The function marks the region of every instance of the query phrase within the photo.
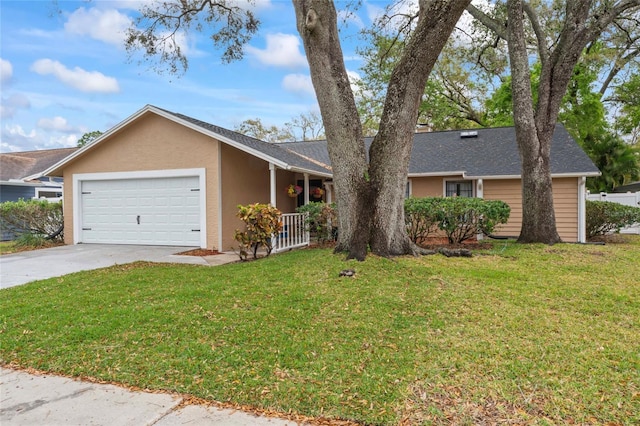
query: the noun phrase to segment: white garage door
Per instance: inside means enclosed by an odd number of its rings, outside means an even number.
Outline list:
[[[80,242],[88,243],[160,245],[200,246],[200,209],[199,178],[195,176],[183,176],[179,177],[99,180],[81,181],[81,213],[82,218]]]

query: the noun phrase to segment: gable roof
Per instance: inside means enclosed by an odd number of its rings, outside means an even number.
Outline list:
[[[497,128],[473,129],[474,137],[461,137],[462,131],[448,131],[416,133],[409,168],[409,177],[445,175],[461,175],[466,178],[520,178],[520,158],[517,146],[514,126]],[[45,173],[60,175],[63,167],[77,157],[99,145],[110,136],[145,114],[154,113],[269,162],[282,169],[328,177],[333,176],[326,141],[310,141],[273,144],[266,142],[181,114],[148,105],[143,108],[93,141],[47,169]],[[570,136],[562,124],[558,124],[552,140],[551,155],[551,176],[598,176],[600,172],[586,154]],[[370,146],[373,138],[366,138],[365,143]]]
[[[0,181],[6,182],[20,180],[18,181],[35,179],[41,176],[41,173],[50,167],[68,156],[79,149],[74,147],[72,148],[66,148],[32,151],[5,153],[0,153]]]
[[[146,106],[104,133],[77,151],[48,168],[45,173],[57,176],[61,175],[63,167],[84,153],[95,148],[112,135],[144,115],[151,113],[158,115],[213,138],[252,155],[274,164],[283,169],[329,177],[332,172],[293,152],[283,149],[279,145],[266,142],[190,117],[150,105]]]

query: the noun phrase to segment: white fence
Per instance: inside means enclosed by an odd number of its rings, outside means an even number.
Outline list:
[[[274,236],[273,247],[273,252],[279,252],[309,245],[309,233],[306,226],[307,213],[291,213],[289,214],[282,214],[281,219],[283,223],[282,231],[276,236]]]
[[[633,193],[611,193],[587,194],[587,200],[592,201],[604,201],[617,203],[630,206],[640,207],[640,192]],[[640,225],[636,226],[624,228],[619,233],[632,234],[640,234]]]

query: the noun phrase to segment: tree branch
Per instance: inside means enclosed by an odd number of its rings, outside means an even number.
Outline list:
[[[539,55],[542,66],[548,61],[549,53],[545,35],[540,23],[537,13],[533,9],[528,3],[524,2],[523,5],[523,9],[530,21],[537,40],[538,50]]]
[[[469,4],[466,9],[472,16],[488,28],[492,30],[495,34],[504,39],[507,40],[507,28],[506,22],[503,23],[489,16],[485,13],[471,4]]]

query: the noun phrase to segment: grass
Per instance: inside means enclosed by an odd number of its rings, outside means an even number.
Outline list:
[[[467,424],[509,422],[520,424],[640,424],[640,237],[623,243],[604,245],[521,245],[501,242],[471,258],[428,257],[387,259],[371,256],[363,263],[348,261],[326,249],[301,250],[257,261],[214,267],[139,263],[74,274],[3,290],[0,299],[0,363],[146,388],[191,394],[196,397],[260,409],[373,424]],[[340,269],[355,268],[355,278],[338,278]]]
[[[54,247],[62,244],[62,242],[55,241],[51,241],[43,240],[33,244],[26,244],[18,240],[13,241],[4,241],[0,242],[0,255],[16,253],[18,252],[35,250],[43,248]]]

